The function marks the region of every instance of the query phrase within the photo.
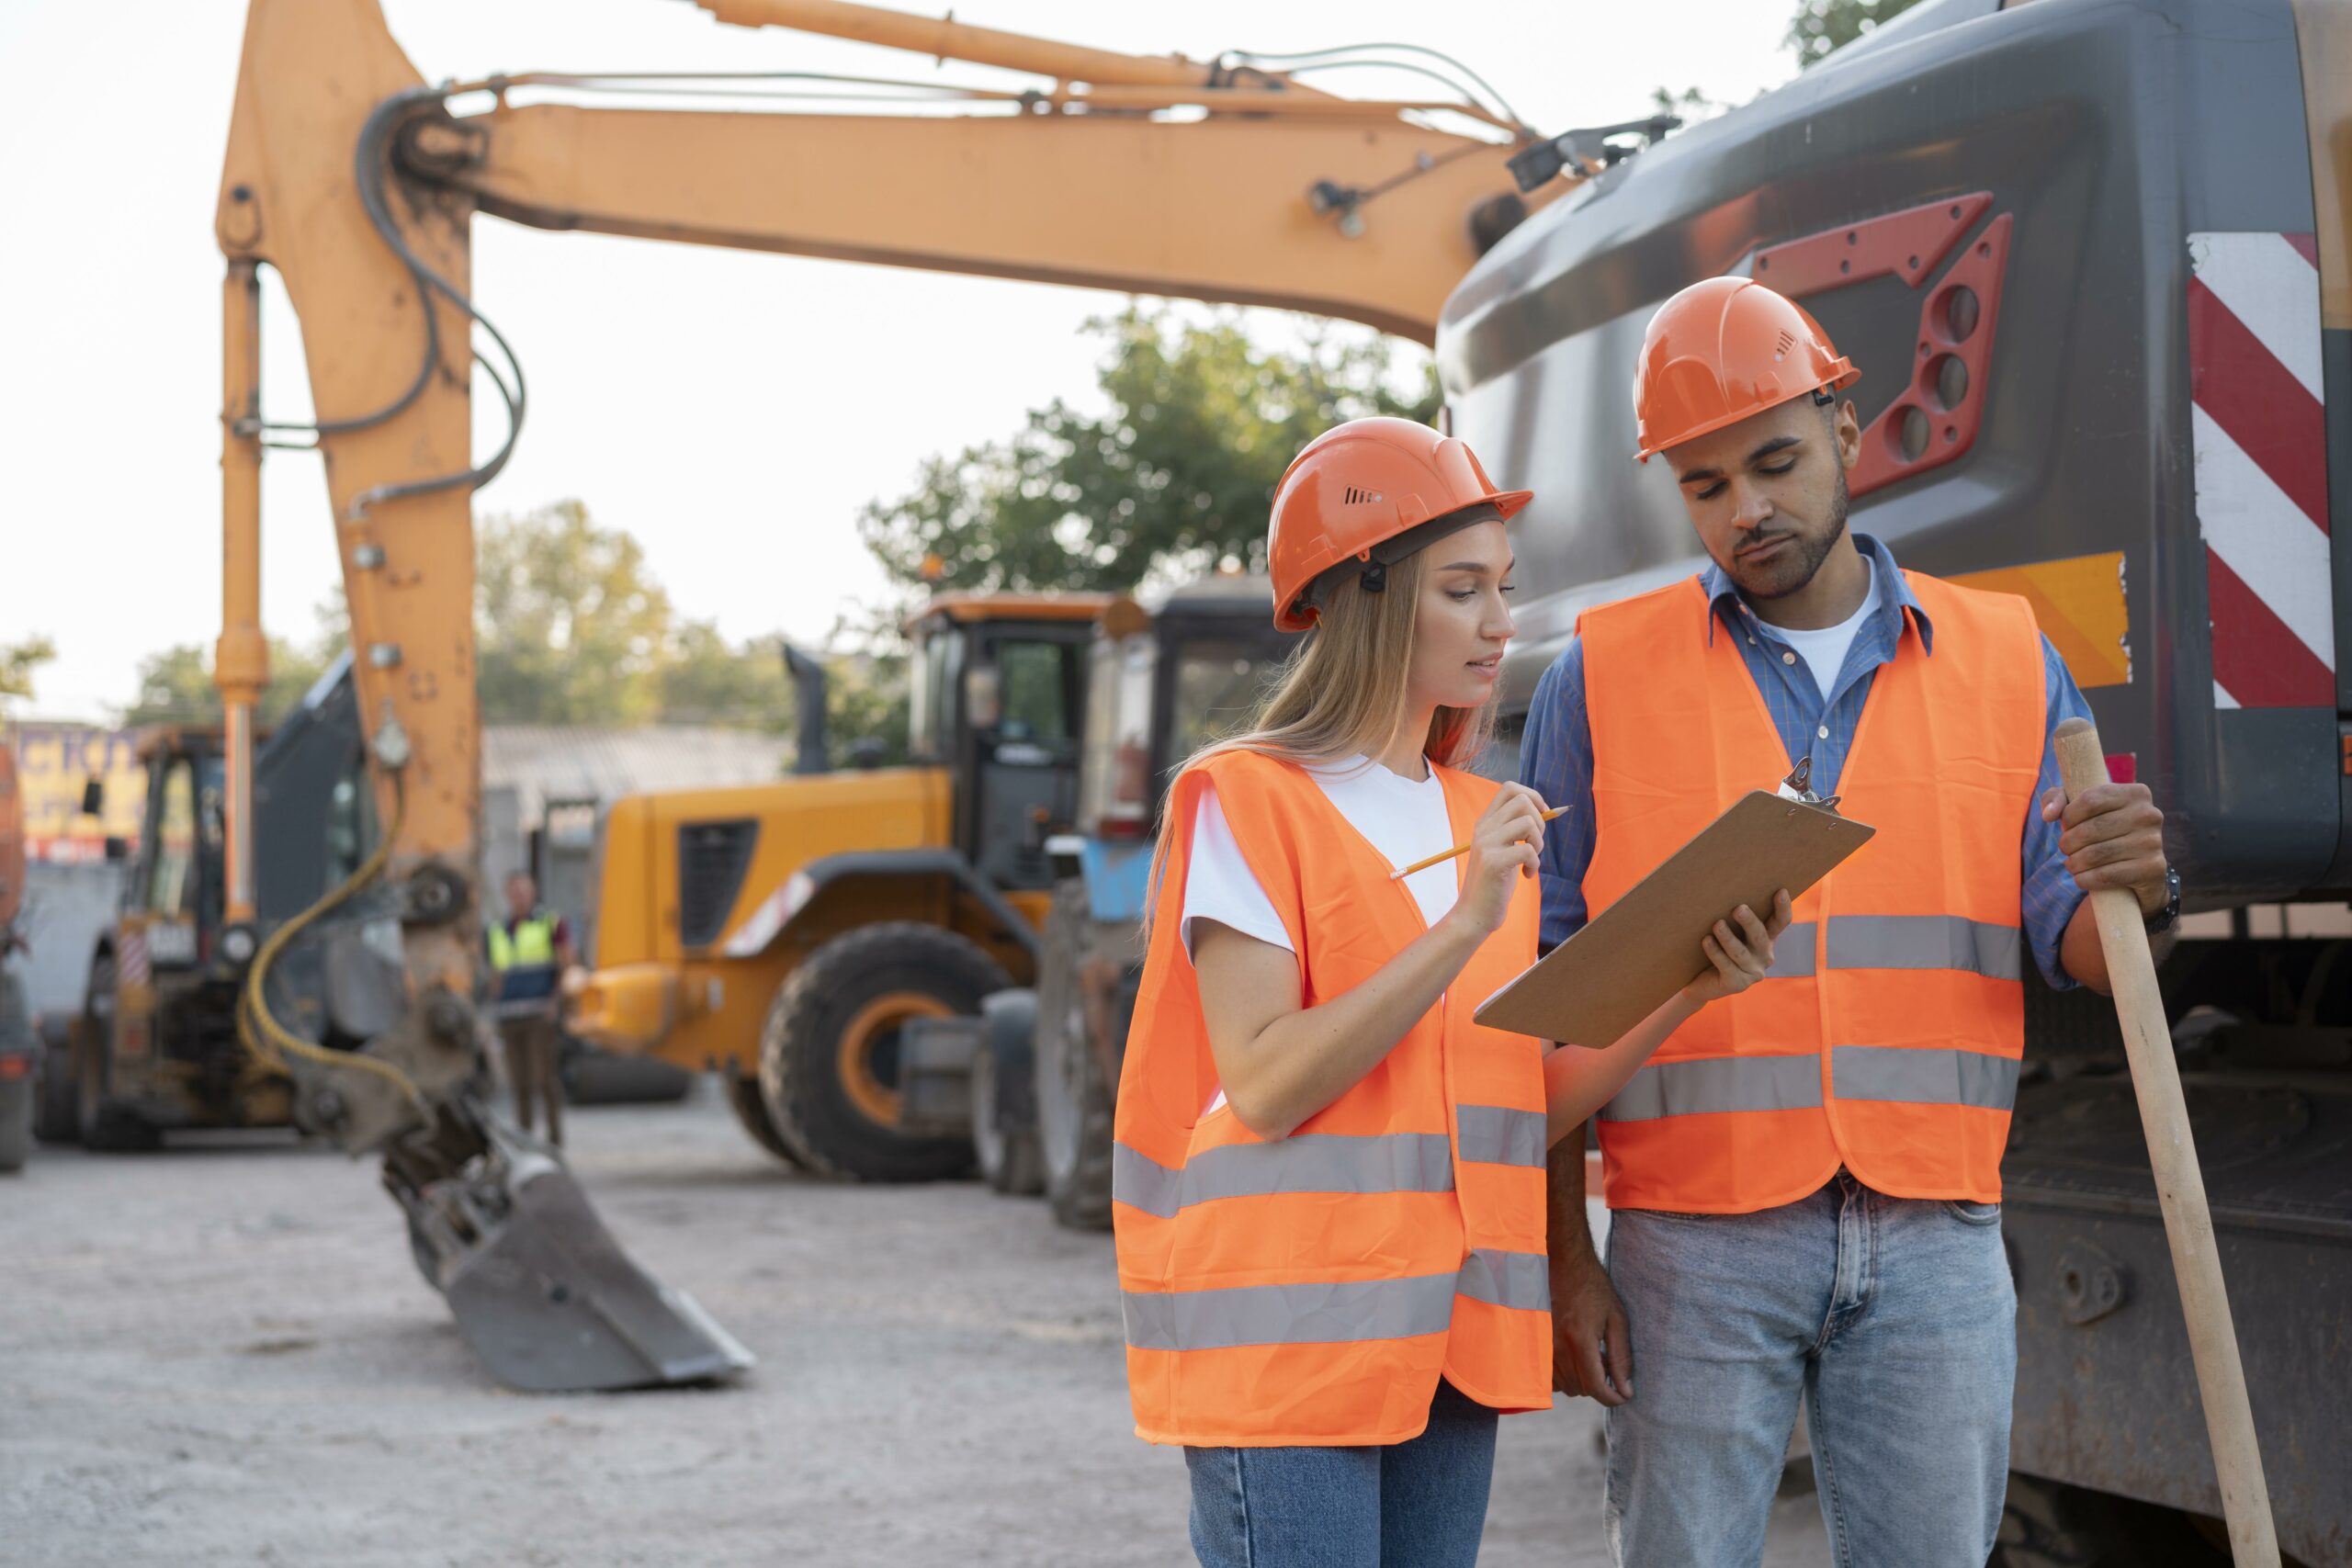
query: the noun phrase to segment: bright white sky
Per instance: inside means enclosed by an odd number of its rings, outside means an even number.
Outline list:
[[[879,597],[883,581],[854,532],[861,503],[906,491],[922,457],[1011,434],[1027,409],[1058,395],[1091,403],[1100,344],[1079,329],[1122,300],[1095,292],[528,230],[484,218],[474,223],[476,298],[516,345],[531,379],[531,421],[509,471],[476,500],[479,513],[581,497],[601,522],[634,532],[682,615],[714,618],[731,639],[774,631],[820,639],[843,607]],[[0,297],[11,300],[0,380],[0,642],[45,632],[60,649],[23,716],[100,718],[131,699],[138,660],[171,643],[210,642],[219,630],[219,259],[210,227],[244,11],[242,0],[0,0],[0,57],[14,68],[0,104]],[[1301,50],[1363,41],[1419,41],[1462,57],[1542,130],[1638,118],[1659,84],[1740,102],[1794,73],[1782,39],[1792,0],[1495,0],[1458,7],[1382,0],[1265,5],[1261,0],[1109,5],[1078,0],[958,0],[961,19],[1138,52]],[[393,32],[427,80],[516,70],[828,70],[895,76],[930,69],[888,51],[781,32],[729,28],[679,0],[383,0]],[[265,615],[272,632],[306,641],[337,570],[317,458],[272,453],[265,488]],[[265,401],[273,419],[309,415],[292,313],[275,294],[266,315]],[[1412,80],[1364,71],[1328,79],[1336,91],[1420,96]],[[495,440],[496,413],[484,412],[477,450]],[[999,80],[972,67],[949,67],[955,81]]]

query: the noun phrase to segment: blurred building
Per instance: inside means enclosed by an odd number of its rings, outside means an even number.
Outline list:
[[[571,920],[584,957],[593,940],[594,853],[601,810],[626,794],[774,781],[788,771],[794,754],[789,738],[712,727],[663,725],[622,728],[530,725],[489,725],[483,732],[483,857],[485,913],[503,909],[503,879],[514,869],[532,869],[541,884],[543,902]],[[28,852],[26,968],[34,1011],[76,1010],[97,934],[110,920],[119,896],[123,863],[107,858],[107,839],[119,840],[117,852],[135,857],[144,816],[146,779],[136,760],[136,731],[97,725],[26,723],[7,727],[25,800]],[[81,812],[85,786],[93,776],[103,782],[103,818]]]

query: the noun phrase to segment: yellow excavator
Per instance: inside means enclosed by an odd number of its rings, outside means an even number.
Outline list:
[[[628,1264],[555,1155],[493,1117],[478,1094],[480,728],[475,687],[471,493],[501,471],[523,426],[528,399],[520,359],[470,294],[468,230],[478,210],[522,224],[1294,309],[1357,321],[1429,344],[1446,294],[1474,262],[1529,213],[1610,160],[1609,137],[1658,123],[1538,137],[1468,73],[1438,56],[1417,62],[1448,89],[1421,100],[1336,97],[1303,79],[1353,51],[1327,51],[1283,71],[1252,57],[1139,57],[829,0],[699,0],[722,23],[787,28],[900,49],[923,62],[920,78],[859,84],[926,100],[927,114],[902,117],[607,107],[636,92],[792,96],[808,80],[525,73],[429,85],[391,39],[375,0],[252,0],[217,211],[224,282],[224,626],[215,656],[223,705],[223,920],[254,935],[236,1021],[248,1047],[288,1078],[294,1117],[356,1155],[379,1155],[424,1270],[492,1374],[526,1389],[611,1387],[714,1378],[747,1364],[749,1354],[692,1304]],[[260,462],[275,445],[322,454],[349,612],[356,705],[381,841],[355,874],[313,908],[266,930],[256,917],[253,717],[268,672],[259,616]],[[346,920],[391,912],[401,932],[397,1020],[354,1048],[327,1049],[286,1022],[271,973],[288,950]],[[258,277],[275,269],[302,322],[315,422],[289,426],[264,415],[258,370]],[[1028,73],[1037,85],[1019,91],[943,86],[933,67],[951,60]],[[505,409],[506,436],[486,458],[471,450],[475,366]]]

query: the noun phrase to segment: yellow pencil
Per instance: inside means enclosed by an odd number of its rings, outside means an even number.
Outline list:
[[[1398,880],[1465,853],[1474,847],[1472,843],[1466,842],[1417,862],[1392,874],[1391,880]],[[1566,812],[1570,807],[1561,806],[1547,809],[1541,814],[1542,819],[1547,823]]]

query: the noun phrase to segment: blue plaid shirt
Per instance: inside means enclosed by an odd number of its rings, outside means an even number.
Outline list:
[[[1770,714],[1792,767],[1808,753],[1812,758],[1811,787],[1824,797],[1835,793],[1877,669],[1893,659],[1908,623],[1927,656],[1934,653],[1934,628],[1883,546],[1867,535],[1853,537],[1871,565],[1880,592],[1880,609],[1854,637],[1826,703],[1803,657],[1745,604],[1728,577],[1713,563],[1700,576],[1713,609],[1708,636],[1725,630],[1733,635]],[[1589,918],[1581,885],[1593,853],[1592,746],[1580,639],[1574,639],[1539,681],[1522,738],[1521,780],[1551,805],[1572,807],[1547,829],[1541,859],[1543,948],[1547,951],[1582,928]],[[2058,825],[2043,823],[2038,807],[2030,812],[2021,841],[2022,919],[2029,945],[2045,978],[2061,990],[2077,984],[2061,967],[2059,944],[2085,895],[2064,865]],[[2048,733],[2068,716],[2089,716],[2087,705],[2054,648],[2043,638]],[[2061,784],[2057,760],[2046,739],[2037,795]]]

